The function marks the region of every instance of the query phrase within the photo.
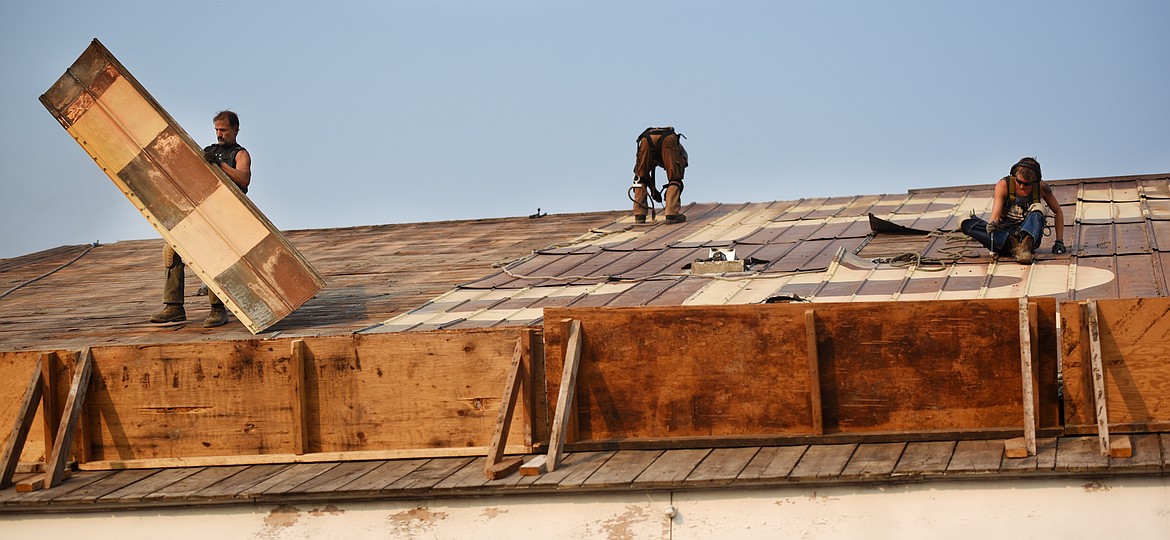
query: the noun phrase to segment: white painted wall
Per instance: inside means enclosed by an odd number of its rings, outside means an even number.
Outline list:
[[[555,540],[580,538],[677,540],[731,538],[736,540],[804,538],[827,539],[960,539],[985,540],[997,538],[1060,539],[1097,538],[1170,539],[1170,477],[1097,480],[1065,479],[1016,481],[935,482],[910,485],[875,485],[817,488],[720,489],[700,491],[573,495],[566,494],[462,499],[387,501],[354,503],[227,506],[123,512],[12,515],[0,513],[0,539],[50,538],[200,540],[255,539],[271,540],[454,539],[528,539]],[[664,512],[671,505],[677,510],[672,520]]]

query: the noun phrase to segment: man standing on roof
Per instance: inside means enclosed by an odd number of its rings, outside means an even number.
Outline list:
[[[204,158],[212,167],[216,167],[223,171],[240,190],[247,193],[251,177],[251,161],[249,152],[236,142],[239,129],[239,120],[237,114],[229,110],[224,110],[216,114],[213,119],[217,143],[204,148]],[[164,308],[149,319],[153,323],[168,323],[186,320],[184,306],[185,263],[168,243],[164,248],[165,279],[163,296]],[[211,309],[203,324],[205,328],[219,327],[228,321],[226,306],[214,293],[209,291],[208,296]]]
[[[990,223],[973,216],[963,221],[960,226],[963,232],[978,241],[994,253],[1013,256],[1021,264],[1032,264],[1034,251],[1041,245],[1045,224],[1045,205],[1052,211],[1055,221],[1055,241],[1052,248],[1053,254],[1063,254],[1067,251],[1063,241],[1064,215],[1050,185],[1041,182],[1041,167],[1037,160],[1031,157],[1024,157],[1012,166],[1009,175],[999,180],[995,186],[991,218]]]
[[[663,197],[656,188],[654,174],[656,167],[662,167],[667,171],[668,181],[665,187],[665,221],[669,224],[685,222],[686,218],[681,212],[680,196],[683,189],[683,180],[685,169],[688,165],[688,156],[680,141],[681,134],[676,133],[673,127],[649,127],[641,133],[637,140],[637,157],[634,169],[634,182],[631,198],[634,203],[633,211],[636,223],[646,223],[646,213],[652,208],[647,204],[647,194],[648,190],[655,201],[662,202]]]

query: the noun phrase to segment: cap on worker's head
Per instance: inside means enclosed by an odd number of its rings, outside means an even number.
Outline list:
[[[1036,159],[1032,157],[1023,157],[1014,165],[1012,167],[1009,174],[1014,176],[1015,172],[1018,167],[1024,167],[1035,172],[1037,180],[1042,180],[1041,166]]]

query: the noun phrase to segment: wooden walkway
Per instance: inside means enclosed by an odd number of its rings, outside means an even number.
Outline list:
[[[533,494],[828,485],[835,484],[903,483],[963,479],[1008,479],[1068,477],[1159,476],[1170,474],[1170,433],[1132,435],[1133,457],[1120,459],[1100,455],[1096,437],[1071,437],[1040,439],[1037,456],[1021,459],[1004,458],[1004,440],[984,440],[782,446],[703,449],[601,451],[569,453],[558,470],[537,476],[512,475],[489,482],[484,475],[484,458],[444,458],[74,472],[73,476],[53,489],[21,493],[12,487],[0,491],[0,513],[86,511],[222,504],[277,504],[298,501],[332,502],[354,500],[518,495]]]

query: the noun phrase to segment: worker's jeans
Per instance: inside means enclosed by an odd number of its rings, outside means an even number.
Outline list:
[[[163,296],[163,304],[184,305],[185,275],[185,264],[181,257],[168,244],[164,244],[164,260],[165,276]],[[224,303],[209,289],[208,294],[209,303],[214,307],[220,307]]]
[[[1002,227],[991,234],[986,231],[987,222],[980,218],[974,217],[964,220],[961,224],[961,230],[988,249],[1000,255],[1011,255],[1007,240],[1009,236],[1025,233],[1033,237],[1032,250],[1036,251],[1042,243],[1045,217],[1042,211],[1030,211],[1025,217],[1022,223],[1015,227]]]

